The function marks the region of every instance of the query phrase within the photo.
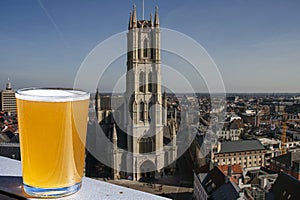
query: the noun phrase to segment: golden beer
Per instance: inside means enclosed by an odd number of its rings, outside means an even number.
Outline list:
[[[22,90],[16,94],[17,100],[17,109],[20,138],[21,154],[24,188],[27,193],[38,196],[56,196],[69,194],[77,191],[80,187],[83,174],[88,111],[89,94],[81,91],[49,89],[36,89],[31,91],[29,90]]]

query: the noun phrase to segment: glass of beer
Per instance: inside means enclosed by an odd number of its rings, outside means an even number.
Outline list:
[[[87,123],[88,115],[89,93],[84,91],[71,89],[41,88],[29,88],[16,91],[17,109],[20,141],[22,165],[23,183],[24,191],[31,196],[44,197],[59,197],[68,195],[77,192],[81,187],[81,182],[83,174]]]

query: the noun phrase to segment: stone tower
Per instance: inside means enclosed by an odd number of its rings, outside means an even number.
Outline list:
[[[129,21],[127,37],[127,65],[126,84],[125,103],[129,106],[125,106],[125,127],[127,127],[127,147],[129,152],[133,154],[127,157],[127,169],[132,172],[133,178],[137,180],[142,177],[150,177],[157,176],[159,172],[157,169],[163,168],[164,162],[163,139],[163,127],[166,123],[165,110],[163,107],[163,102],[161,88],[160,52],[160,34],[158,10],[157,6],[153,22],[150,14],[150,20],[137,20],[136,8],[134,5]]]

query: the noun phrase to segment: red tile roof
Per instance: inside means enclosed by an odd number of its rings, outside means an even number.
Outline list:
[[[232,165],[231,166],[232,174],[237,174],[242,173],[242,169],[240,165],[236,164]],[[228,165],[219,165],[218,168],[226,175],[227,175],[228,167]]]

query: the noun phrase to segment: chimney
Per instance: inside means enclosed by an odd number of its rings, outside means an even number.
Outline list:
[[[230,177],[232,176],[232,166],[230,165],[228,165],[227,176]]]

